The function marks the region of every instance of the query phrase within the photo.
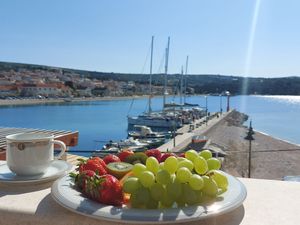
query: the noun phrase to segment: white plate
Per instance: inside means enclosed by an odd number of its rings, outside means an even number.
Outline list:
[[[4,164],[0,165],[0,185],[1,183],[8,184],[33,184],[46,182],[54,180],[64,175],[71,170],[73,166],[67,162],[65,161],[59,160],[56,160],[52,161],[49,167],[46,171],[46,172],[40,175],[28,176],[17,176],[15,173],[11,172],[7,165],[8,164]]]
[[[125,206],[121,207],[117,207],[101,204],[84,197],[74,186],[72,178],[67,175],[57,180],[52,186],[51,193],[54,200],[64,207],[76,213],[91,217],[98,219],[126,223],[173,223],[198,220],[226,213],[235,209],[241,205],[246,197],[247,193],[245,186],[237,179],[230,175],[226,174],[229,182],[228,190],[224,193],[212,204],[204,206],[192,206],[180,208],[160,209],[155,210],[137,209],[131,209]]]

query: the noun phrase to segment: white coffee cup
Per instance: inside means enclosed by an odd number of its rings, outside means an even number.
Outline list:
[[[7,146],[6,155],[7,165],[10,170],[16,174],[21,176],[25,176],[36,175],[44,173],[50,165],[54,158],[54,144],[58,144],[61,148],[61,151],[57,157],[58,159],[65,153],[66,149],[66,145],[62,141],[54,140],[54,136],[52,135],[41,133],[20,133],[6,136]]]

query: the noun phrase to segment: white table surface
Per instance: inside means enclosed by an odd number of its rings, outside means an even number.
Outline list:
[[[214,225],[232,225],[243,224],[241,225],[266,224],[295,225],[300,224],[300,182],[290,182],[267,180],[252,179],[240,178],[247,188],[248,195],[242,206],[231,212],[217,217],[198,221],[185,223],[185,224]],[[23,224],[72,225],[79,225],[90,224],[90,225],[123,224],[92,219],[72,212],[62,207],[55,202],[50,195],[51,183],[30,186],[18,185],[13,186],[9,185],[0,185],[0,224]]]

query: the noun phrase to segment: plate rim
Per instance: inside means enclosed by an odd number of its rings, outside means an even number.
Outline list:
[[[247,196],[247,190],[244,184],[240,180],[233,176],[229,174],[222,171],[224,173],[232,179],[234,179],[238,184],[241,190],[239,194],[241,197],[239,201],[237,201],[230,205],[215,213],[204,213],[200,216],[190,217],[183,218],[178,220],[140,220],[124,219],[97,215],[86,213],[79,211],[71,207],[66,204],[63,204],[61,200],[55,195],[58,193],[58,182],[70,175],[66,175],[56,180],[53,184],[51,188],[51,195],[54,200],[61,206],[77,214],[92,218],[99,220],[114,222],[128,223],[135,224],[164,224],[177,223],[190,222],[209,218],[222,215],[232,211],[236,209],[242,205]],[[198,206],[188,206],[183,208],[197,208],[202,206],[200,205]],[[98,203],[85,197],[82,197],[94,203]],[[141,212],[150,209],[133,209],[136,210],[141,210]],[[98,204],[106,206],[107,205],[99,203]],[[158,211],[163,211],[167,209],[163,209]],[[154,209],[155,212],[159,209]],[[119,206],[114,208],[120,208]],[[69,184],[71,184],[71,180],[70,182]],[[111,206],[112,208],[115,206]],[[76,192],[80,193],[79,191]],[[182,208],[179,209],[182,210]]]
[[[28,179],[20,180],[6,179],[2,179],[0,176],[0,184],[34,184],[46,182],[54,180],[68,173],[73,169],[73,165],[66,161],[62,160],[56,160],[56,159],[52,161],[51,164],[52,165],[58,162],[61,163],[65,164],[67,166],[66,169],[64,169],[50,176],[43,177],[39,179]],[[5,161],[5,163],[0,165],[0,167],[5,166],[7,167],[7,163]]]

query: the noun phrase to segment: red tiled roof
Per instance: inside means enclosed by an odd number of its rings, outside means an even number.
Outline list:
[[[17,90],[17,86],[15,85],[0,85],[0,91],[6,91]]]
[[[36,84],[22,84],[18,86],[21,88],[29,87],[38,88],[42,88],[40,87],[49,88],[58,88],[57,84],[43,84],[40,83]]]
[[[46,87],[57,88],[57,84],[37,84],[34,86],[39,87]]]

